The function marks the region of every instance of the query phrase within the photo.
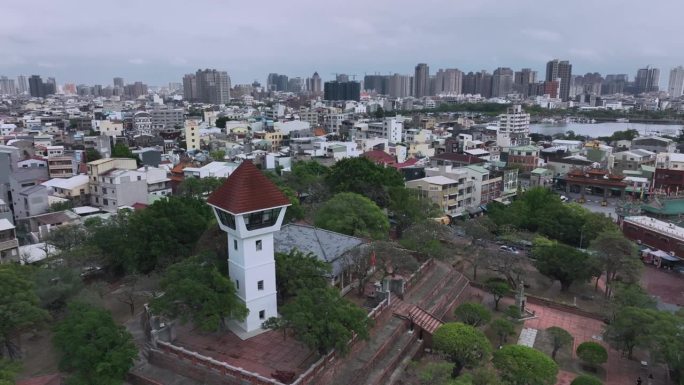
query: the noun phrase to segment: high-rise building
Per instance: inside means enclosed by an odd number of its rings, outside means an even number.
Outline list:
[[[282,91],[284,92],[288,90],[288,86],[289,80],[287,75],[283,75],[275,73],[269,73],[267,80],[267,89],[270,91]]]
[[[298,93],[304,91],[305,87],[305,80],[300,77],[294,77],[296,78],[291,78],[288,80],[288,84],[287,89],[289,92]]]
[[[197,83],[195,74],[186,74],[183,78],[183,91],[184,99],[190,101],[196,101],[197,97]]]
[[[671,98],[677,98],[684,95],[684,66],[679,66],[674,68],[670,71],[670,75],[668,85],[668,92]]]
[[[33,97],[45,97],[46,95],[45,85],[44,84],[41,77],[38,75],[33,75],[28,79],[29,85],[30,95]]]
[[[15,81],[5,76],[1,76],[0,79],[0,95],[15,95],[16,93]]]
[[[555,59],[548,62],[546,68],[546,82],[559,81],[560,93],[558,96],[562,101],[568,101],[570,97],[570,85],[572,73],[572,65],[567,61],[562,61]]]
[[[388,94],[389,82],[389,76],[376,74],[374,75],[364,75],[364,89],[368,91],[373,91],[379,94],[384,94],[382,95]]]
[[[432,90],[432,94],[462,94],[463,74],[459,69],[439,69],[435,75],[434,78]]]
[[[601,93],[604,95],[620,94],[624,93],[625,86],[629,80],[627,74],[607,74],[602,84],[602,88]]]
[[[320,77],[318,73],[314,72],[313,76],[311,78],[307,78],[306,83],[306,90],[314,95],[320,95],[322,92],[322,82]]]
[[[507,113],[499,116],[497,139],[497,145],[505,148],[512,147],[530,145],[530,137],[529,139],[530,130],[529,126],[530,122],[530,114],[523,111],[520,105],[515,105],[508,108]]]
[[[471,72],[469,72],[463,76],[463,80],[462,91],[463,94],[468,94],[472,95],[476,93],[476,77],[475,73]]]
[[[230,89],[231,85],[230,78],[226,71],[219,71],[215,69],[206,69],[196,71],[197,93],[197,100],[204,103],[219,104],[224,104],[229,102],[230,98]]]
[[[17,82],[16,84],[17,90],[19,94],[26,94],[30,91],[29,90],[28,84],[26,76],[20,74],[17,78]]]
[[[429,66],[425,63],[420,63],[415,67],[414,82],[414,91],[413,95],[417,98],[421,98],[429,95],[430,80],[429,71]]]
[[[490,98],[492,95],[492,75],[487,72],[485,69],[475,74],[475,94],[479,94],[485,98]]]
[[[518,93],[525,97],[530,96],[530,87],[537,82],[537,72],[532,70],[529,68],[524,68],[519,71],[515,71],[513,90]]]
[[[124,79],[120,77],[114,77],[113,79],[113,83],[114,87],[124,87]]]
[[[407,97],[411,95],[411,80],[410,76],[397,74],[395,73],[389,77],[388,84],[388,93],[391,98],[403,98]]]
[[[659,77],[660,73],[659,69],[648,66],[645,68],[639,69],[636,76],[635,81],[636,94],[651,92],[657,92],[659,89]]]
[[[360,101],[360,83],[354,81],[344,82],[330,81],[324,83],[324,99],[331,101],[340,101],[349,100]]]
[[[514,73],[512,69],[505,67],[498,67],[494,72],[492,78],[492,97],[505,97],[513,91]]]
[[[343,83],[344,82],[349,82],[349,75],[345,74],[336,74],[336,81],[339,82]]]
[[[56,81],[54,77],[48,77],[46,82],[44,83],[45,87],[45,91],[46,95],[50,95],[58,93],[57,92],[57,85]]]
[[[138,81],[133,84],[128,84],[124,86],[124,95],[129,98],[134,99],[138,98],[138,97],[147,95],[148,91],[148,86],[140,81]]]

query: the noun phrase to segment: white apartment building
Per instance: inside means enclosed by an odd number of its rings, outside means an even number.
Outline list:
[[[135,132],[135,135],[152,135],[152,122],[151,115],[147,112],[143,111],[139,111],[134,114],[133,119],[133,128]]]
[[[184,124],[185,134],[186,148],[188,151],[193,150],[200,150],[200,143],[199,130],[201,122],[196,119],[187,119]]]
[[[159,168],[146,166],[138,169],[137,171],[146,174],[147,191],[149,195],[148,203],[152,203],[155,197],[166,196],[170,196],[172,192],[170,180],[167,176],[166,170]]]
[[[93,131],[94,130],[100,133],[100,135],[104,135],[110,137],[118,137],[123,136],[124,129],[123,122],[118,121],[104,120],[92,120]]]
[[[374,137],[387,139],[391,143],[397,143],[402,142],[403,130],[403,118],[399,117],[386,117],[383,121],[377,122],[369,122],[366,133],[366,137],[370,138]]]
[[[342,126],[342,122],[351,118],[352,114],[344,113],[330,113],[324,115],[323,120],[323,127],[327,133],[334,133],[339,134],[340,130]]]
[[[433,168],[425,168],[426,177],[417,181],[424,181],[416,184],[420,186],[426,184],[433,185],[439,181],[446,182],[447,179],[450,180],[448,188],[448,202],[446,205],[438,203],[433,199],[433,201],[442,207],[447,207],[445,213],[451,216],[457,216],[465,213],[468,208],[479,206],[480,197],[475,188],[475,183],[471,177],[469,171],[464,168],[454,168],[450,166],[441,166]],[[412,188],[413,180],[406,183],[407,188]]]
[[[515,105],[507,109],[507,113],[499,115],[497,138],[497,145],[504,148],[529,145],[530,141],[529,136],[530,131],[529,127],[530,121],[530,114],[523,112],[521,105]]]
[[[137,203],[148,204],[148,187],[146,177],[146,173],[137,170],[117,169],[112,169],[98,176],[98,184],[91,193],[91,203],[107,211],[114,212],[121,206],[131,206]]]
[[[684,170],[684,153],[660,153],[656,155],[656,168],[660,169],[679,170]]]

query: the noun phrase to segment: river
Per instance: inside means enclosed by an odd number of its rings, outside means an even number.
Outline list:
[[[683,125],[650,124],[640,123],[626,123],[611,122],[607,123],[597,123],[593,124],[587,123],[540,124],[530,124],[530,132],[537,133],[547,135],[561,134],[572,130],[575,134],[592,137],[609,136],[616,131],[625,131],[631,129],[635,129],[642,135],[663,135],[678,136],[680,130],[684,129]]]

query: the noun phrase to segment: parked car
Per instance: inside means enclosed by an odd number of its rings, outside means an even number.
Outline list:
[[[498,248],[502,251],[518,254],[520,252],[515,248],[511,246],[503,245]]]

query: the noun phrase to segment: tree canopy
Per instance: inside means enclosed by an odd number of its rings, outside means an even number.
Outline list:
[[[543,353],[530,347],[519,345],[506,345],[494,353],[492,362],[499,373],[502,379],[512,385],[555,385],[558,371],[558,366],[552,359]]]
[[[584,362],[593,367],[600,365],[606,362],[608,358],[607,350],[601,344],[591,341],[587,341],[582,343],[577,347],[576,352],[577,356]]]
[[[491,320],[491,314],[482,304],[476,303],[467,302],[462,304],[457,307],[454,311],[455,316],[462,322],[466,324],[471,326],[476,327],[483,325],[487,323]]]
[[[137,156],[135,156],[128,146],[122,142],[117,142],[112,148],[111,157],[114,158],[130,158],[134,159],[139,160]]]
[[[369,237],[375,239],[382,239],[387,237],[389,229],[389,223],[386,215],[378,206],[369,199],[361,195],[354,193],[338,193],[323,205],[316,214],[315,225],[322,228],[333,231],[353,236],[364,237]]]
[[[19,334],[27,329],[35,327],[41,324],[49,318],[49,314],[44,310],[40,308],[40,300],[34,289],[34,282],[27,267],[11,264],[0,264],[0,356],[6,355],[11,358],[17,358],[20,353],[15,341]]]
[[[615,226],[609,218],[601,214],[590,212],[578,204],[568,204],[561,202],[560,196],[543,187],[536,187],[528,190],[519,196],[511,205],[507,206],[494,202],[488,206],[488,215],[497,225],[502,226],[508,225],[518,229],[538,232],[547,237],[570,245],[584,247],[603,230],[615,228]]]
[[[499,338],[499,346],[503,346],[509,336],[513,335],[515,332],[515,325],[510,321],[504,318],[498,318],[491,323],[490,328]]]
[[[499,311],[498,310],[498,306],[500,301],[506,294],[510,293],[510,287],[508,283],[500,279],[493,278],[488,280],[485,285],[485,288],[493,295],[495,303],[495,310]]]
[[[348,343],[355,332],[360,339],[367,339],[372,321],[363,309],[341,297],[337,289],[328,286],[305,290],[300,290],[296,296],[278,310],[282,314],[280,318],[273,317],[264,322],[264,327],[276,330],[282,330],[285,336],[288,331],[292,331],[297,339],[322,355],[327,354],[333,347],[340,355],[345,355],[348,351],[349,347]]]
[[[404,187],[404,179],[398,171],[390,167],[385,167],[376,164],[364,157],[357,157],[355,158],[346,158],[337,162],[330,168],[330,172],[326,177],[326,182],[333,193],[350,192],[363,195],[375,202],[379,206],[384,208],[388,207],[390,200],[389,190],[393,187]]]
[[[169,267],[160,282],[160,286],[164,294],[152,300],[151,305],[154,312],[173,318],[179,317],[182,322],[191,320],[202,329],[206,331],[214,331],[221,330],[225,325],[225,318],[242,320],[248,315],[248,311],[243,302],[239,300],[234,283],[217,269],[214,265],[197,256],[188,258]]]
[[[275,257],[276,265],[276,274],[277,290],[280,302],[281,304],[294,296],[302,289],[308,290],[316,288],[323,288],[327,286],[328,282],[327,277],[331,271],[330,264],[320,260],[313,254],[305,254],[298,250],[294,249],[287,253],[276,253]]]
[[[597,264],[594,257],[587,253],[565,244],[538,239],[535,243],[533,250],[533,255],[535,258],[535,266],[540,273],[552,279],[560,281],[561,287],[561,291],[567,291],[572,283],[578,281],[585,281],[594,276]]]
[[[606,295],[609,295],[612,284],[617,278],[624,282],[637,282],[643,265],[637,256],[636,245],[630,240],[625,237],[620,231],[611,229],[611,230],[600,232],[596,238],[590,243],[590,249],[594,251],[597,258],[601,271],[605,274],[606,284]]]
[[[88,305],[79,303],[73,303],[69,305],[66,317],[55,326],[54,345],[63,353],[60,362],[60,368],[73,373],[68,384],[91,384],[118,385],[122,383],[125,375],[133,365],[137,352],[132,337],[123,326],[116,324],[108,311]]]
[[[562,328],[555,326],[553,326],[546,329],[546,333],[548,334],[551,341],[552,347],[552,352],[551,357],[555,360],[558,351],[562,348],[569,345],[573,342],[574,338],[569,332]]]
[[[15,385],[15,379],[21,368],[21,366],[18,362],[0,358],[0,385]]]
[[[450,361],[454,363],[452,374],[454,378],[458,376],[464,367],[470,368],[485,362],[491,354],[492,348],[490,343],[482,332],[471,326],[458,322],[444,324],[437,329],[433,335],[433,344],[435,349],[444,353],[448,356]]]

